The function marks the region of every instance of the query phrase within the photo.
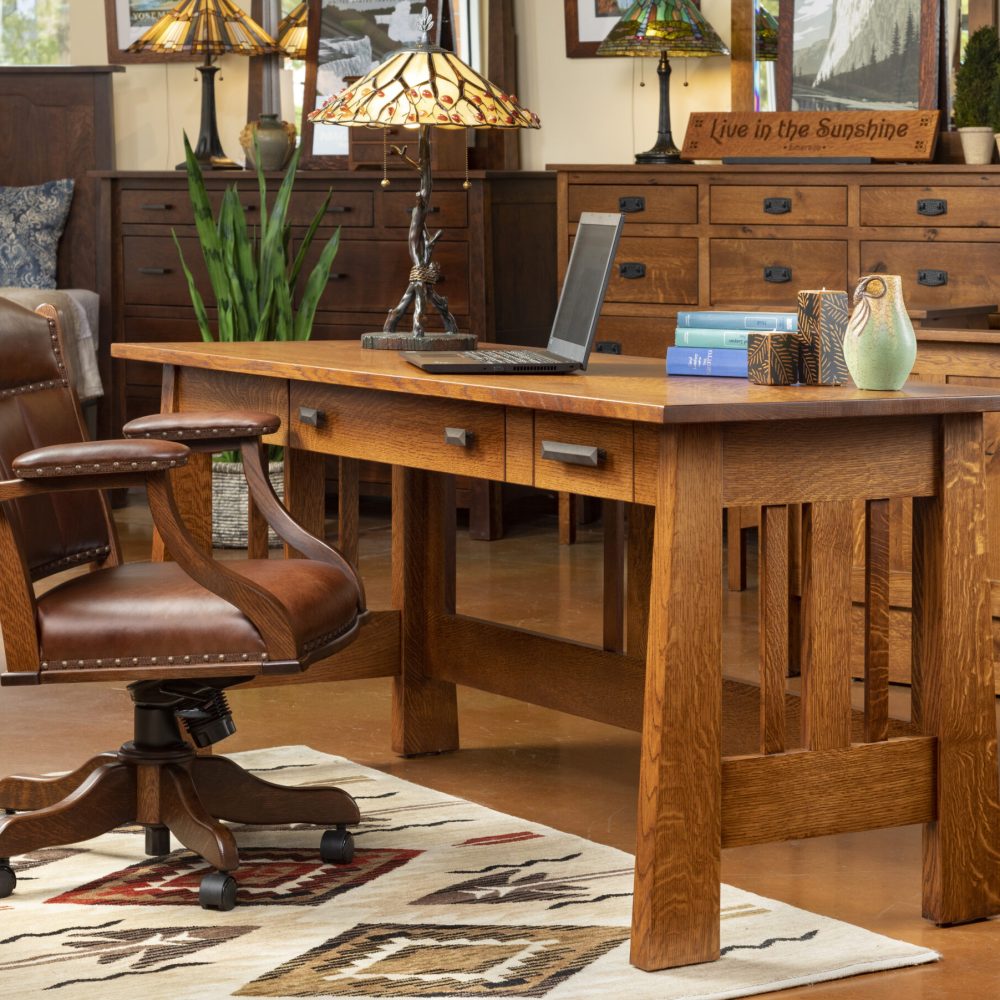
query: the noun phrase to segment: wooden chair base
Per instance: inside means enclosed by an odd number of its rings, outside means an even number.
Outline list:
[[[142,823],[153,835],[146,840],[158,852],[169,850],[169,839],[161,831],[168,830],[182,844],[202,857],[216,870],[229,873],[238,867],[239,857],[232,831],[221,820],[259,824],[303,823],[334,827],[357,823],[361,817],[352,796],[338,788],[291,788],[260,779],[224,757],[197,756],[186,745],[171,751],[143,752],[128,743],[117,753],[99,754],[70,774],[56,778],[10,777],[0,780],[0,809],[15,811],[0,818],[0,858],[5,859],[44,848],[84,841],[127,823]]]

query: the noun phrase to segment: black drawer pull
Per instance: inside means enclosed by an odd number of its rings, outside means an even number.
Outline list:
[[[768,197],[763,199],[763,209],[765,213],[773,215],[789,214],[792,210],[792,203],[790,198],[782,197]]]
[[[349,277],[348,273],[344,272],[331,272],[329,275],[329,280],[344,280]]]
[[[619,198],[619,212],[627,214],[639,213],[645,211],[645,198],[642,196],[624,196]]]
[[[471,447],[474,437],[474,433],[464,428],[452,427],[444,427],[444,440],[446,444],[467,448]]]
[[[142,210],[147,211],[169,211],[174,207],[170,204],[164,203],[145,203],[141,205]]]
[[[352,206],[346,205],[329,205],[326,211],[329,213],[348,213],[352,211]]]
[[[171,273],[171,269],[163,267],[139,267],[138,270],[139,274],[161,276],[166,275]]]
[[[771,283],[786,283],[792,281],[792,269],[787,267],[779,266],[766,266],[763,272],[764,280]]]
[[[441,205],[432,205],[426,209],[428,214],[435,214],[441,211]],[[413,208],[406,208],[402,210],[409,216],[412,212]]]
[[[640,279],[646,277],[646,264],[639,262],[624,262],[619,265],[619,273],[621,277],[628,279]]]
[[[547,460],[590,467],[599,467],[603,462],[606,456],[606,452],[598,447],[543,440],[541,451],[541,458]]]
[[[947,200],[943,199],[918,199],[916,204],[917,208],[917,213],[922,216],[939,216],[947,214]]]
[[[301,423],[309,426],[318,428],[324,419],[323,411],[311,407],[299,406],[299,419]]]
[[[917,273],[918,284],[923,286],[934,287],[947,285],[948,281],[948,272],[943,270],[931,269],[919,269]]]

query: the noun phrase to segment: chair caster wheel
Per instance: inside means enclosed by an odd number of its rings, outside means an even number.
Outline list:
[[[231,910],[236,906],[237,886],[236,880],[224,872],[212,872],[201,879],[199,890],[199,903],[203,909],[225,911]]]
[[[353,860],[355,847],[354,839],[350,831],[343,828],[338,828],[334,830],[327,830],[322,836],[320,848],[320,856],[324,862],[338,864],[346,864]]]
[[[12,868],[5,862],[0,865],[0,898],[6,898],[12,894],[16,886],[17,880],[16,875]]]

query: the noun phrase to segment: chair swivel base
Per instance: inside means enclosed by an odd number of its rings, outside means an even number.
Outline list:
[[[169,852],[170,834],[216,869],[203,879],[199,897],[202,907],[229,910],[235,905],[236,882],[228,875],[240,865],[234,834],[221,820],[264,825],[298,823],[335,827],[323,835],[320,852],[325,862],[346,863],[353,857],[353,839],[344,826],[359,822],[358,808],[350,795],[338,788],[298,788],[279,785],[258,778],[227,758],[196,755],[190,745],[182,742],[171,712],[165,730],[173,729],[178,739],[165,745],[145,747],[129,741],[118,752],[98,755],[70,774],[55,778],[8,777],[0,780],[0,808],[15,812],[0,816],[0,899],[11,894],[17,881],[8,859],[36,850],[90,839],[124,824],[137,823],[146,827],[146,852],[157,855]]]

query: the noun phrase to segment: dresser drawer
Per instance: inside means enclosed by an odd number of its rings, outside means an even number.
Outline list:
[[[538,488],[574,492],[610,499],[631,501],[633,497],[633,428],[631,423],[536,411],[534,433],[534,486]],[[577,464],[590,461],[597,464]]]
[[[806,186],[798,187],[759,185],[750,186],[736,185],[713,185],[710,190],[710,215],[712,224],[799,225],[845,225],[847,220],[847,191],[845,187],[823,186]]]
[[[428,226],[429,230],[444,229],[451,231],[455,229],[465,229],[468,225],[468,197],[466,191],[436,191],[433,195],[428,214]],[[408,229],[415,200],[413,192],[400,190],[381,193],[377,199],[377,215],[380,226],[388,228]]]
[[[765,306],[794,305],[798,289],[817,288],[847,289],[847,242],[814,240],[714,239],[711,243],[710,260],[711,305],[716,306],[725,304]]]
[[[326,453],[490,479],[503,480],[505,467],[504,407],[336,386],[291,382],[289,443],[294,447]],[[302,409],[315,412],[316,427],[304,421]],[[380,428],[377,438],[370,433],[373,427]],[[457,442],[449,444],[446,433]]]
[[[607,302],[681,305],[694,304],[698,301],[698,242],[692,238],[664,238],[623,236],[620,241],[606,295]]]
[[[899,227],[1000,227],[1000,189],[972,187],[862,187],[860,191],[860,221],[863,226]]]
[[[861,243],[861,265],[863,274],[882,272],[901,275],[903,282],[903,292],[906,305],[912,308],[923,308],[998,303],[1000,299],[1000,277],[997,245],[992,243],[886,242],[866,242]]]
[[[411,265],[405,241],[353,241],[341,241],[319,308],[325,311],[369,311],[380,307],[387,311],[398,302],[406,286]],[[123,290],[125,304],[190,306],[189,292],[174,242],[170,236],[125,236],[123,240]],[[463,243],[437,243],[434,258],[441,266],[443,279],[438,286],[455,314],[469,314],[468,245]],[[200,245],[196,237],[179,237],[184,256],[206,305],[215,305]],[[321,230],[311,247],[300,283],[300,290],[318,258],[325,240]]]
[[[581,212],[624,213],[627,226],[631,222],[649,224],[675,224],[694,223],[698,222],[698,188],[694,185],[684,185],[660,187],[642,184],[633,185],[571,185],[568,190],[568,218],[571,223],[578,222]]]

